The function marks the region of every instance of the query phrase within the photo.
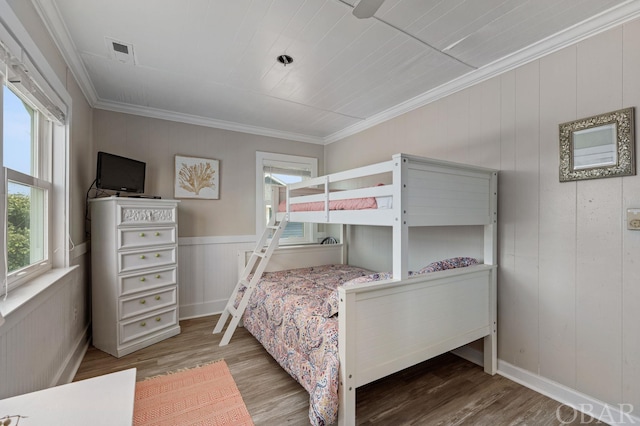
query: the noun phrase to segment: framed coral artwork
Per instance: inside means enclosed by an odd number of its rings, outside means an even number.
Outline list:
[[[175,155],[175,177],[174,194],[175,198],[210,199],[219,199],[219,160]]]

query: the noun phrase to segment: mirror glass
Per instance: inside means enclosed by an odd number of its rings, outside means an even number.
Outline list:
[[[609,166],[617,164],[616,135],[616,124],[605,125],[577,131],[573,131],[573,170],[585,169],[593,167]]]
[[[559,125],[560,153],[560,182],[621,176],[636,175],[635,156],[634,125],[634,107],[624,109],[565,123]]]

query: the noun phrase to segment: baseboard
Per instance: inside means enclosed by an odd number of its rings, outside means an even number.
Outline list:
[[[69,354],[64,365],[56,379],[52,382],[51,386],[55,386],[72,382],[87,351],[89,346],[90,340],[89,336],[90,324],[84,328],[84,330],[80,337],[77,340],[73,351]]]
[[[182,320],[203,317],[221,313],[224,309],[228,300],[226,299],[222,300],[219,300],[202,303],[187,305],[181,305],[179,308],[179,319]]]
[[[566,420],[579,420],[583,413],[612,426],[625,425],[640,425],[640,417],[630,414],[634,407],[630,404],[621,404],[611,405],[553,381],[513,365],[503,360],[498,360],[498,374],[574,409],[576,418]],[[462,358],[481,366],[483,365],[483,355],[480,350],[465,346],[451,352]]]
[[[580,412],[586,413],[592,417],[613,426],[622,425],[640,424],[640,418],[630,414],[633,408],[632,404],[621,404],[611,405],[553,381],[518,367],[512,365],[506,361],[498,360],[498,374],[551,398]]]

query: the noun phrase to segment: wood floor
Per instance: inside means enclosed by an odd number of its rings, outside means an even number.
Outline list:
[[[451,354],[446,354],[357,389],[357,425],[520,425],[603,424],[575,413],[567,407],[498,375],[492,376],[485,374],[482,368]],[[180,321],[182,334],[118,359],[91,347],[86,354],[74,379],[80,380],[133,367],[137,368],[137,380],[223,358],[226,361],[256,426],[308,425],[309,396],[303,388],[284,371],[244,328],[237,329],[228,347],[218,347],[221,336],[211,334],[218,316]]]

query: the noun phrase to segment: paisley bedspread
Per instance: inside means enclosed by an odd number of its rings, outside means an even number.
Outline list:
[[[323,266],[265,273],[251,296],[243,317],[244,325],[257,339],[281,366],[310,393],[309,419],[313,425],[328,425],[337,421],[338,403],[339,360],[338,351],[338,325],[336,299],[330,296],[335,293],[338,286],[352,279],[369,275],[371,271],[347,265],[327,265]],[[238,294],[237,305],[242,295]]]
[[[343,284],[347,287],[369,282],[392,279],[392,273],[376,272],[348,265],[326,265],[265,273],[251,296],[243,317],[244,326],[265,348],[281,366],[310,393],[309,417],[311,424],[319,426],[328,425],[337,421],[338,405],[339,362],[338,345],[338,306],[337,287]],[[454,268],[471,266],[479,263],[475,258],[457,257],[431,263],[416,272],[409,272],[409,277]],[[236,297],[235,306],[240,302],[244,289]]]

